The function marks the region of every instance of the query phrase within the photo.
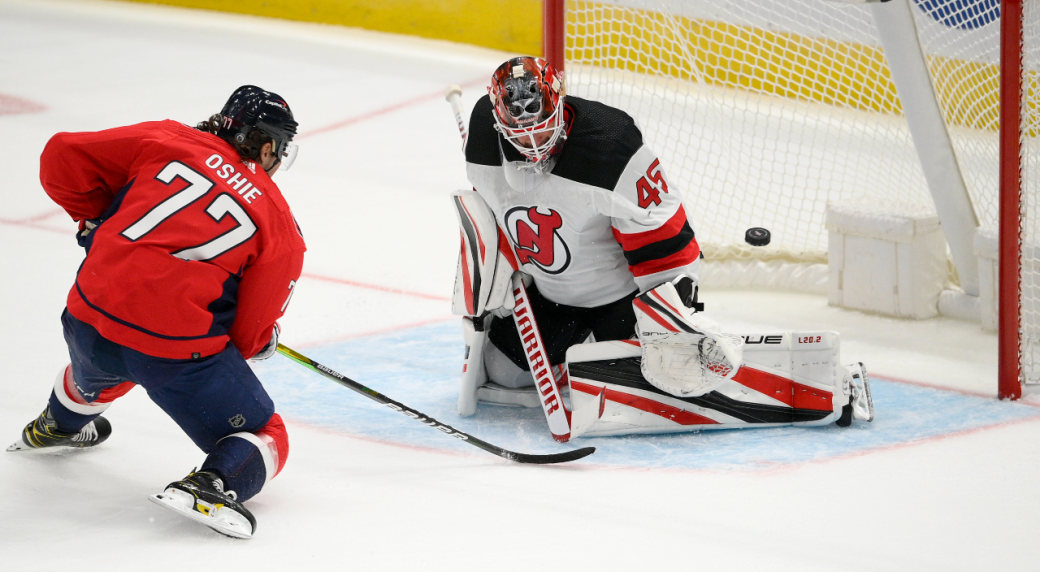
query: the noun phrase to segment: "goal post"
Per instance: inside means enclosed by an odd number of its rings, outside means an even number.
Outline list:
[[[669,176],[683,192],[706,258],[702,278],[706,286],[772,287],[823,292],[829,287],[827,208],[852,202],[895,211],[937,215],[944,233],[949,268],[942,300],[967,300],[962,315],[973,314],[986,329],[996,329],[1000,342],[998,395],[1018,399],[1024,384],[1040,383],[1040,222],[1040,175],[1040,103],[1040,6],[1019,0],[677,0],[544,0],[544,55],[566,73],[568,93],[617,106],[634,116]],[[755,225],[771,229],[775,241],[766,249],[744,245],[744,230]]]
[[[998,396],[1002,399],[1019,399],[1022,394],[1022,367],[1023,345],[1021,324],[1022,248],[1022,180],[1021,143],[1022,135],[1023,11],[1022,0],[1001,0],[1001,35],[1000,52],[1001,78],[1000,97],[1001,101],[999,157],[1000,218],[999,229],[999,256]]]

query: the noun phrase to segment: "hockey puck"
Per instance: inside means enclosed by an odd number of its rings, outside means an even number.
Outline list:
[[[749,245],[756,246],[765,246],[769,244],[771,239],[771,234],[769,230],[759,227],[748,228],[745,234],[745,240]]]

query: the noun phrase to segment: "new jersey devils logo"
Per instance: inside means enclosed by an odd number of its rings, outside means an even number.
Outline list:
[[[564,271],[569,264],[570,258],[569,250],[557,231],[563,226],[561,214],[549,208],[547,214],[542,214],[537,207],[515,207],[507,212],[505,218],[506,227],[521,264],[533,264],[545,272],[551,274],[558,274]]]

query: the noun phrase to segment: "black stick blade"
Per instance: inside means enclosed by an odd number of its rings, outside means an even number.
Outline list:
[[[531,464],[550,464],[563,463],[577,460],[590,455],[595,452],[595,447],[586,447],[560,453],[543,455],[508,452],[503,457],[515,462]]]

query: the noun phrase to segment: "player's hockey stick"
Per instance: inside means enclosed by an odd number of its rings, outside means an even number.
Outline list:
[[[573,461],[588,456],[595,451],[595,447],[587,447],[559,453],[543,455],[519,453],[500,448],[440,422],[381,394],[279,343],[276,350],[283,355],[337,383],[437,430],[491,453],[514,462],[533,464],[552,464]]]
[[[484,320],[487,314],[471,317],[474,330],[470,343],[467,347],[461,377],[461,384],[458,411],[461,416],[470,416],[475,414],[477,406],[477,389],[484,374],[483,355],[483,349],[486,337],[484,329]],[[445,93],[445,99],[451,106],[459,131],[464,152],[469,129],[464,118],[461,100],[462,89],[458,84],[452,84]]]

